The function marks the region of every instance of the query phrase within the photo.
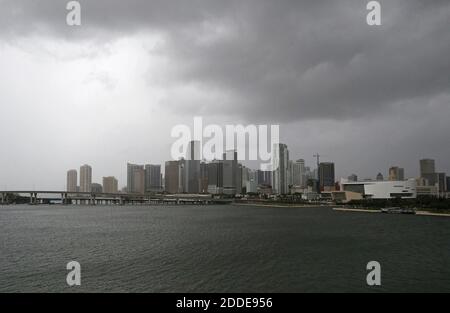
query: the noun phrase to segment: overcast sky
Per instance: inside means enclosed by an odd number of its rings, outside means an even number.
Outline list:
[[[405,167],[407,176],[417,176],[420,158],[435,158],[438,171],[450,173],[450,0],[397,0],[381,1],[381,26],[366,25],[366,0],[300,1],[227,0],[139,1],[108,0],[81,1],[82,25],[74,28],[66,25],[66,1],[36,1],[0,0],[0,189],[65,189],[67,170],[87,163],[93,166],[93,182],[101,182],[101,176],[118,176],[120,187],[126,183],[126,162],[161,164],[170,158],[171,128],[179,123],[191,125],[193,116],[202,116],[205,123],[230,124],[280,124],[281,142],[288,144],[292,159],[304,158],[312,167],[314,152],[324,154],[323,161],[335,161],[337,178],[355,173],[361,178],[374,177],[381,171],[385,176],[390,165]]]

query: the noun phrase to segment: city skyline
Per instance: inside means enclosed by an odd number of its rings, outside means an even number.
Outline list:
[[[282,143],[273,145],[272,170],[268,171],[246,167],[238,159],[238,154],[236,150],[226,151],[220,160],[199,160],[200,142],[194,140],[187,143],[186,158],[165,161],[165,165],[150,164],[140,165],[127,163],[127,184],[118,188],[118,180],[113,176],[103,178],[103,187],[106,179],[113,179],[116,192],[123,191],[130,193],[144,194],[150,192],[187,193],[206,193],[231,195],[252,192],[262,185],[271,185],[271,193],[278,194],[285,194],[297,192],[305,192],[309,187],[311,192],[317,189],[326,192],[341,190],[342,183],[348,182],[405,181],[415,180],[417,187],[438,186],[436,190],[427,188],[421,190],[422,194],[446,193],[449,187],[448,182],[450,178],[445,172],[436,170],[436,163],[434,159],[422,159],[418,161],[420,172],[419,176],[413,177],[405,175],[405,169],[398,166],[390,166],[385,177],[380,171],[375,177],[361,178],[353,172],[347,179],[336,176],[335,162],[321,162],[317,154],[317,167],[312,171],[312,167],[306,166],[304,159],[293,160],[289,158],[289,150],[287,145]],[[91,182],[92,168],[86,164],[80,167],[80,184],[76,186],[77,171],[72,169],[68,170],[66,175],[67,183],[65,190],[74,192],[74,182],[77,191],[86,192],[81,186],[86,183],[86,175],[81,173],[88,171],[90,179],[88,183],[93,185],[92,191],[101,192],[102,184]],[[263,178],[259,182],[259,172],[270,172],[270,180]],[[309,179],[315,181],[311,187]],[[163,173],[162,168],[166,168]],[[107,182],[109,187],[111,182]]]

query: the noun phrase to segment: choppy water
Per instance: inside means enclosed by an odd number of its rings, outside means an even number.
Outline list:
[[[279,208],[220,206],[96,206],[25,206],[0,206],[0,292],[113,292],[285,292],[426,291],[450,291],[450,218],[417,216],[335,212],[328,208]],[[382,287],[366,286],[366,263],[372,260],[380,261],[382,268]],[[66,283],[66,263],[76,259],[81,265],[82,286],[69,288]]]

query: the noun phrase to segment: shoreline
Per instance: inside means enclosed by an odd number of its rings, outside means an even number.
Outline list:
[[[263,203],[239,203],[233,202],[232,205],[241,206],[250,206],[267,207],[271,207],[292,208],[327,208],[334,207],[331,205],[324,205],[304,204],[288,204],[284,205],[279,203],[275,204]]]
[[[373,213],[384,213],[380,210],[374,210],[359,208],[333,208],[333,211],[344,212],[354,212]],[[450,217],[450,213],[438,213],[427,211],[416,211],[415,215],[426,216],[448,217]]]

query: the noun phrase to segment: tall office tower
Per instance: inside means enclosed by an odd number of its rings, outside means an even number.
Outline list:
[[[446,177],[446,173],[437,173],[437,180],[439,193],[441,197],[444,197],[447,190],[447,184]]]
[[[304,188],[306,185],[306,177],[305,166],[305,162],[303,159],[299,159],[293,163],[292,168],[292,172],[293,178],[292,183],[295,187],[296,186]]]
[[[376,181],[383,181],[384,179],[384,175],[383,177],[382,173],[378,173],[376,177]]]
[[[348,176],[348,181],[351,182],[357,182],[358,180],[358,176],[355,174],[350,174],[352,175]]]
[[[248,175],[248,180],[246,180],[245,186],[242,187],[245,188],[245,192],[248,193],[255,193],[257,192],[258,180],[257,172],[253,170],[249,170]]]
[[[288,162],[288,186],[292,186],[293,184],[293,162],[294,161],[290,160]]]
[[[425,174],[434,174],[435,172],[435,161],[432,159],[424,159],[420,160],[420,169],[421,177],[424,177]]]
[[[208,178],[208,193],[215,194],[222,194],[223,192],[223,184],[224,164],[223,160],[215,160],[207,164]]]
[[[404,176],[404,169],[396,166],[389,168],[389,180],[392,181],[402,181],[405,179]]]
[[[158,165],[147,164],[146,166],[145,164],[145,191],[148,192],[160,192],[162,188],[161,179],[161,167],[162,166]]]
[[[446,178],[446,186],[447,188],[446,190],[449,194],[450,192],[450,178],[448,175]]]
[[[271,171],[257,170],[257,181],[259,185],[262,185],[271,186],[272,182],[272,173]]]
[[[88,165],[86,164],[80,167],[80,191],[83,192],[91,192],[92,176],[92,168]]]
[[[96,183],[92,183],[91,186],[91,192],[94,193],[101,193],[103,192],[103,188],[101,184]]]
[[[435,161],[432,159],[423,159],[421,160],[420,161],[420,177],[426,179],[427,183],[429,186],[433,186],[437,184],[438,182],[438,177],[435,171]]]
[[[118,181],[115,177],[111,176],[107,177],[103,177],[103,192],[106,193],[117,193],[118,191]]]
[[[235,177],[236,185],[236,193],[238,194],[242,194],[243,190],[242,176],[243,174],[243,165],[240,163],[237,164],[236,173],[236,179]]]
[[[67,185],[66,187],[68,192],[77,192],[77,184],[78,180],[77,175],[77,170],[73,169],[67,172]]]
[[[167,193],[174,194],[181,192],[182,192],[181,175],[181,166],[180,161],[166,161],[165,164],[165,190]]]
[[[289,192],[288,180],[289,152],[286,144],[274,144],[273,148],[272,163],[272,170],[273,168],[272,177],[272,187],[273,193],[278,194],[288,194]]]
[[[229,150],[224,153],[223,156],[223,194],[234,195],[239,192],[237,191],[238,185],[237,180],[239,175],[237,157],[237,150]]]
[[[183,167],[185,175],[185,191],[189,193],[198,193],[200,188],[199,189],[200,167],[200,158],[201,148],[200,141],[191,141],[188,145],[186,156]]]
[[[200,174],[199,181],[200,179],[199,185],[200,189],[199,190],[200,193],[208,193],[208,163],[204,162],[201,162],[200,165]]]
[[[324,191],[330,191],[334,190],[335,184],[335,167],[334,163],[328,162],[323,162],[319,164],[319,173],[320,189]]]
[[[127,163],[127,192],[129,193],[133,193],[144,194],[145,190],[145,170],[143,165],[139,165]]]

